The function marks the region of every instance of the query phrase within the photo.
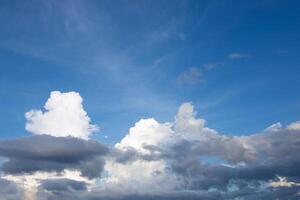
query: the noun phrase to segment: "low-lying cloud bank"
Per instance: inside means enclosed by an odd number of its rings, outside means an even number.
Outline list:
[[[55,171],[56,172],[61,172],[65,169],[79,170],[83,176],[90,178],[95,178],[99,176],[103,170],[104,162],[103,158],[109,151],[108,147],[95,141],[87,141],[75,138],[67,137],[66,138],[60,137],[56,137],[45,135],[33,136],[11,140],[6,140],[0,141],[0,155],[9,159],[2,164],[2,171],[7,174],[15,174],[17,175],[25,173],[33,173],[38,171],[49,172]]]
[[[2,162],[0,185],[0,193],[1,199],[48,200],[56,199],[93,200],[145,200],[160,199],[164,200],[205,199],[300,199],[300,122],[294,122],[284,128],[279,122],[270,126],[260,133],[247,136],[233,136],[220,134],[216,131],[205,126],[205,120],[197,118],[192,103],[185,103],[181,105],[175,118],[174,122],[160,123],[153,119],[142,119],[135,124],[121,141],[113,146],[108,146],[96,141],[89,139],[90,120],[83,109],[81,96],[77,93],[63,93],[57,92],[49,98],[54,102],[48,112],[55,112],[54,116],[59,116],[59,111],[68,110],[68,115],[72,115],[68,101],[74,102],[72,98],[79,99],[75,105],[75,114],[79,112],[85,128],[75,126],[64,116],[63,130],[78,130],[73,136],[70,131],[66,135],[60,132],[57,123],[54,129],[48,127],[53,117],[41,117],[42,124],[27,114],[28,123],[32,123],[40,130],[47,130],[35,136],[0,141],[0,156],[4,158]],[[68,123],[73,126],[68,129]]]

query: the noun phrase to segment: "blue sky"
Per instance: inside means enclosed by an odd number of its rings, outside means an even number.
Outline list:
[[[206,119],[210,127],[224,133],[237,135],[255,133],[276,122],[286,124],[300,119],[300,68],[299,63],[300,44],[300,3],[296,1],[139,1],[39,1],[2,1],[0,11],[0,64],[1,68],[0,79],[0,118],[1,122],[0,131],[1,138],[12,138],[29,134],[24,130],[25,122],[24,113],[34,108],[38,109],[42,108],[51,91],[56,90],[64,92],[78,91],[84,100],[84,106],[93,123],[100,125],[101,134],[94,136],[106,143],[115,143],[126,134],[131,126],[141,118],[155,117],[159,121],[172,121],[179,105],[185,102],[193,102],[198,111],[198,116]]]

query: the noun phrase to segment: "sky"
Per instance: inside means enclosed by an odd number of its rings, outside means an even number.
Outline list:
[[[0,193],[4,198],[28,200],[73,199],[72,192],[77,194],[78,199],[158,199],[235,199],[298,198],[300,176],[298,158],[300,135],[300,76],[300,2],[295,0],[225,1],[209,0],[162,1],[134,0],[127,1],[66,0],[62,1],[48,0],[28,0],[24,1],[4,0],[0,2],[0,154],[0,183],[9,186]],[[245,196],[254,186],[256,196]],[[290,154],[283,163],[277,156]],[[207,171],[211,176],[194,176]],[[19,191],[19,196],[13,196],[8,191]],[[144,175],[137,173],[142,169],[146,171]],[[252,178],[254,172],[260,175]],[[165,185],[159,189],[156,185]]]

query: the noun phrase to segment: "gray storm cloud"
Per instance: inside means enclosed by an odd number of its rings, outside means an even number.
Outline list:
[[[109,148],[95,141],[85,140],[69,137],[64,138],[62,137],[56,137],[45,135],[33,136],[9,140],[0,141],[0,155],[8,158],[9,159],[2,164],[2,171],[9,174],[32,173],[39,171],[54,171],[59,172],[65,169],[76,169],[80,171],[82,175],[91,178],[98,177],[103,169],[104,161],[103,157],[109,152]]]

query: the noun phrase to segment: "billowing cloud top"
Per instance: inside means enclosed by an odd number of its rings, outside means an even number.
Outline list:
[[[217,131],[205,126],[205,120],[197,118],[193,105],[189,103],[185,103],[180,106],[174,122],[160,123],[153,118],[140,120],[130,129],[128,134],[118,143],[113,146],[108,146],[87,138],[95,129],[82,106],[82,99],[78,93],[72,92],[68,93],[52,92],[45,106],[46,111],[31,111],[26,114],[27,121],[26,129],[37,135],[16,139],[0,141],[0,155],[5,158],[1,169],[2,173],[0,181],[1,188],[0,193],[2,199],[19,199],[22,194],[24,200],[76,199],[80,200],[129,199],[145,200],[160,199],[170,200],[203,199],[299,199],[300,185],[300,137],[299,120],[285,127],[278,123],[273,124],[260,133],[244,136],[234,136],[221,134]]]
[[[98,126],[90,124],[90,119],[87,114],[83,108],[82,101],[83,101],[79,93],[75,92],[62,93],[58,91],[54,91],[50,93],[50,97],[47,101],[44,107],[47,110],[44,112],[40,110],[32,110],[26,113],[25,115],[27,122],[25,127],[27,131],[39,135],[44,134],[61,137],[71,136],[86,139],[94,132],[98,131]]]

